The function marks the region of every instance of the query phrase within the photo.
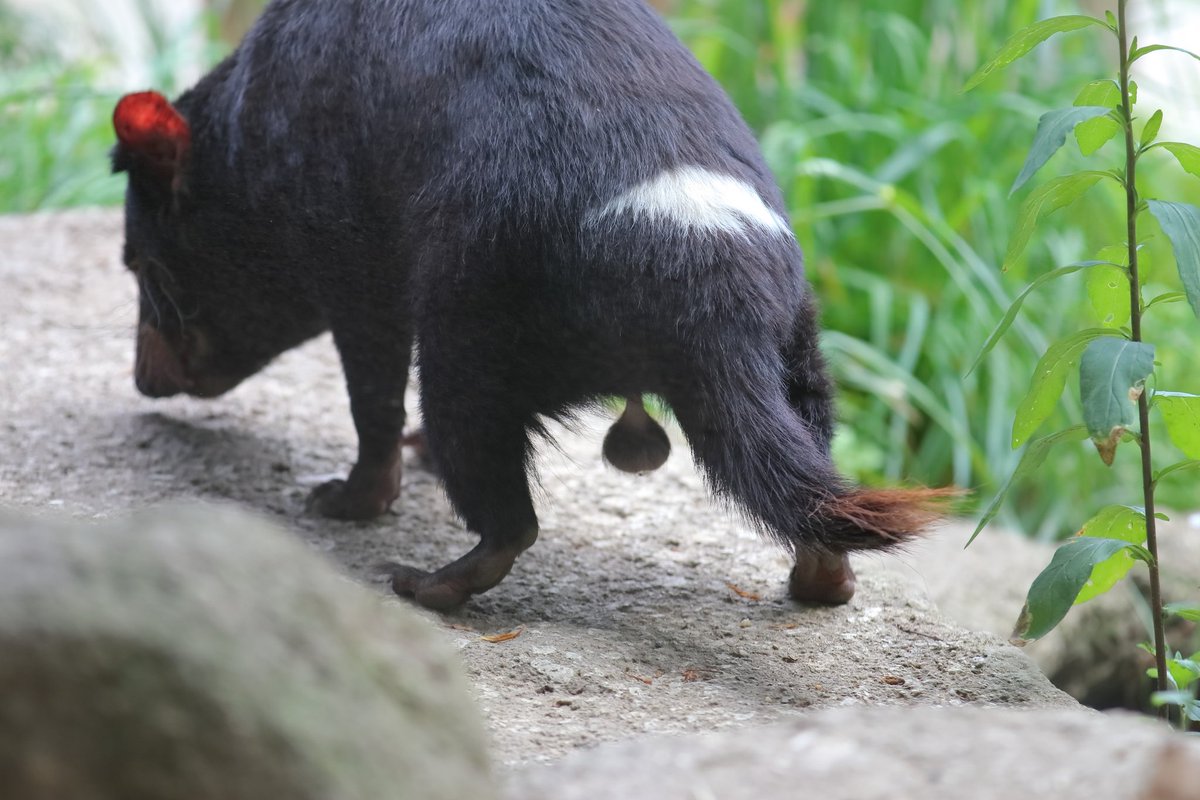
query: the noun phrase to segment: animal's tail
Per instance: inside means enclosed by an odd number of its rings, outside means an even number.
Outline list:
[[[834,548],[843,550],[884,549],[901,544],[919,535],[944,516],[947,502],[962,494],[954,488],[931,489],[923,488],[881,489],[853,488],[818,505],[817,520],[831,532],[825,535]]]
[[[830,553],[891,548],[912,539],[943,515],[946,501],[959,493],[953,489],[867,489],[855,487],[837,474],[830,457],[831,400],[824,368],[815,350],[800,362],[785,352],[786,392],[780,391],[778,360],[752,358],[724,359],[724,368],[708,374],[705,388],[672,403],[697,460],[715,491],[735,502],[775,538],[790,549]]]

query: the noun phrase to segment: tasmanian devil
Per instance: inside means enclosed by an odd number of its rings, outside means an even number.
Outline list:
[[[722,91],[643,0],[273,0],[234,53],[173,104],[152,91],[128,95],[116,106],[114,169],[128,173],[125,260],[139,284],[136,384],[144,395],[219,396],[280,354],[328,328],[340,353],[358,437],[358,458],[347,478],[317,487],[310,505],[331,518],[368,518],[382,513],[398,495],[405,387],[415,344],[426,441],[451,503],[480,541],[469,553],[435,572],[397,567],[393,588],[428,607],[449,608],[496,585],[539,534],[529,486],[531,435],[546,433],[542,424],[607,395],[632,398],[625,418],[610,434],[605,453],[627,469],[654,468],[665,455],[666,439],[639,406],[644,393],[668,402],[709,484],[797,556],[789,591],[797,599],[844,603],[855,591],[847,551],[890,547],[913,536],[936,515],[934,490],[860,490],[839,477],[831,463],[832,387],[817,347],[817,317],[784,203],[749,130]]]

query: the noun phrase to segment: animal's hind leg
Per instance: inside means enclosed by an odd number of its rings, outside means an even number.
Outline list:
[[[846,553],[797,551],[795,563],[789,577],[788,594],[796,601],[829,604],[844,604],[852,598],[856,589],[856,578]]]
[[[422,406],[427,443],[450,500],[470,530],[480,535],[480,541],[470,552],[433,573],[401,565],[393,570],[392,589],[426,607],[441,610],[457,607],[473,595],[491,589],[507,575],[518,555],[533,544],[539,532],[526,473],[530,450],[527,425],[532,418],[512,405],[519,393],[482,391],[481,386],[500,387],[504,382],[494,380],[496,365],[504,363],[504,358],[484,359],[461,348],[427,355],[431,342],[422,342]]]
[[[789,403],[808,426],[823,449],[823,455],[829,459],[834,427],[833,386],[818,346],[817,310],[811,298],[806,298],[795,324],[792,341],[784,349],[782,354],[787,372],[786,385]],[[790,596],[798,601],[837,604],[848,602],[856,591],[856,578],[846,553],[814,551],[797,547],[794,566],[789,577],[788,591]]]
[[[804,421],[798,411],[790,430],[798,434],[784,447],[777,446],[787,434],[788,426],[771,424],[792,412],[781,396],[771,399],[767,394],[776,390],[768,380],[747,379],[736,381],[738,397],[734,399],[727,391],[715,394],[695,386],[668,398],[688,440],[718,493],[729,495],[768,527],[778,541],[793,550],[796,561],[789,580],[789,594],[798,601],[838,604],[847,602],[853,595],[856,581],[845,553],[832,551],[812,527],[818,508],[836,489],[836,477],[829,466],[827,444],[810,426],[802,434],[796,430]]]
[[[788,401],[814,433],[824,449],[824,455],[829,455],[834,430],[833,396],[833,384],[823,357],[819,350],[818,312],[811,298],[806,296],[794,325],[792,338],[781,354],[785,364]]]

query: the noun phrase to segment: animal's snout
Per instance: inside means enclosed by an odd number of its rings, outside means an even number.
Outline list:
[[[179,354],[162,333],[149,324],[143,323],[138,329],[135,369],[135,384],[140,393],[153,398],[169,397],[188,390],[190,383]]]

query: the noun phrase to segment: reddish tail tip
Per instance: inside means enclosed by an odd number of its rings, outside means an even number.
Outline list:
[[[846,549],[873,549],[894,546],[916,537],[946,516],[950,502],[964,494],[962,490],[951,487],[938,489],[920,488],[896,489],[857,489],[847,494],[835,497],[824,503],[821,509],[822,515],[854,529],[859,535],[853,537],[853,541],[845,541]]]

